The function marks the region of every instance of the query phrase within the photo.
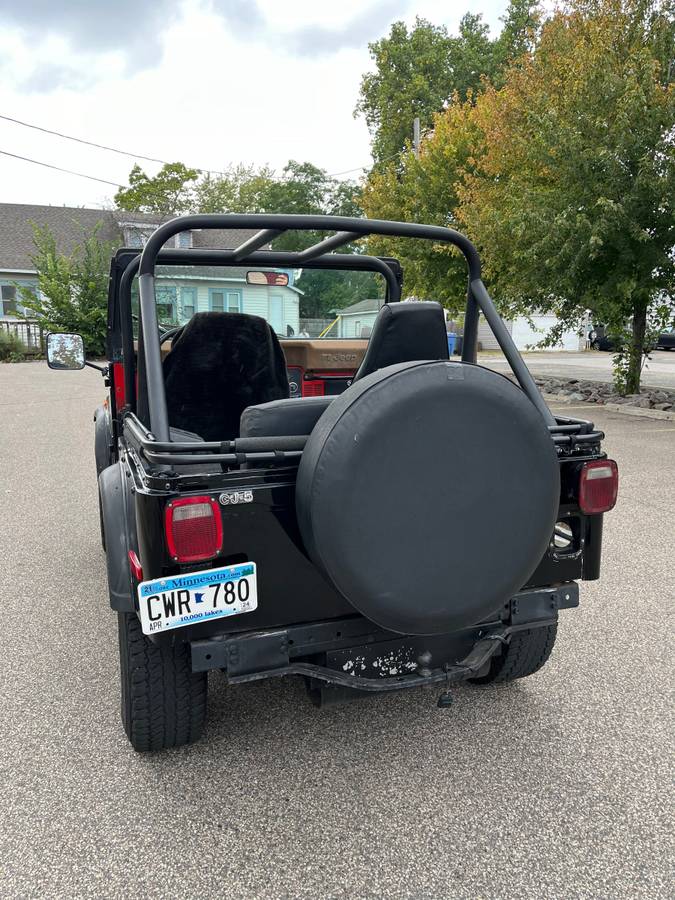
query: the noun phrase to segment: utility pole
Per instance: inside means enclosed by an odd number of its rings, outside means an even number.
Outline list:
[[[419,159],[420,141],[420,121],[419,117],[415,117],[413,123],[413,147],[414,153],[417,159]]]

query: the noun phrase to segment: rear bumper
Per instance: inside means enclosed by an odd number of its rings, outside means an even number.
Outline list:
[[[423,636],[401,636],[382,630],[361,616],[232,635],[221,635],[191,642],[192,671],[223,670],[229,683],[239,683],[294,674],[356,690],[372,692],[397,690],[440,682],[464,680],[479,675],[492,658],[516,631],[549,625],[557,620],[559,609],[579,606],[578,584],[569,582],[555,587],[524,591],[515,596],[493,620],[447,635]]]

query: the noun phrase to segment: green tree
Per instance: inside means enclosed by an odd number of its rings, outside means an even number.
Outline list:
[[[86,351],[95,356],[103,356],[105,352],[107,313],[107,288],[110,258],[114,248],[112,244],[100,240],[98,236],[99,225],[88,236],[84,232],[82,241],[69,256],[60,253],[57,248],[55,237],[47,226],[33,225],[35,252],[31,260],[38,276],[38,295],[25,288],[21,290],[21,301],[28,317],[38,316],[48,330],[79,333],[83,336]]]
[[[372,137],[372,153],[376,166],[385,163],[398,155],[412,139],[413,118],[420,117],[422,128],[428,128],[435,112],[441,109],[453,90],[453,75],[450,60],[450,38],[445,28],[418,17],[410,32],[404,22],[393,22],[388,36],[368,45],[376,70],[363,75],[355,114],[364,116]]]
[[[558,314],[561,328],[578,325],[587,309],[614,333],[625,334],[626,350],[616,357],[615,379],[620,391],[638,391],[644,351],[651,330],[665,326],[675,282],[673,248],[675,244],[675,92],[672,85],[674,34],[673,4],[649,0],[575,0],[544,25],[539,46],[526,64],[509,71],[503,90],[489,90],[476,105],[475,120],[484,142],[480,163],[458,189],[461,201],[459,216],[485,251],[487,275],[513,311],[550,310]]]
[[[425,223],[458,228],[461,224],[456,217],[459,200],[458,190],[467,174],[475,167],[483,136],[475,123],[474,108],[470,101],[461,102],[456,94],[454,102],[434,120],[433,134],[423,141],[419,159],[411,152],[401,155],[399,167],[391,164],[379,172],[374,169],[364,186],[361,201],[366,215],[370,217]],[[462,257],[450,246],[420,240],[373,237],[368,242],[369,252],[379,255],[391,255],[400,259],[404,268],[406,295],[436,300],[457,315],[464,307],[466,292],[466,267]]]
[[[497,86],[501,86],[507,68],[533,52],[535,48],[541,23],[541,15],[538,3],[533,3],[529,0],[511,0],[505,14],[500,20],[503,24],[502,30],[494,45],[494,52],[495,74],[493,80]]]
[[[163,216],[177,215],[191,211],[195,206],[194,184],[199,178],[199,170],[189,168],[179,162],[164,165],[156,176],[150,178],[136,163],[131,170],[129,177],[129,186],[118,191],[115,195],[114,200],[117,207],[124,210],[157,214]]]
[[[450,36],[445,28],[417,18],[410,32],[403,22],[394,22],[388,36],[368,45],[376,71],[367,73],[362,78],[355,114],[364,116],[372,136],[372,154],[377,170],[398,157],[412,141],[413,120],[419,116],[422,133],[433,126],[434,116],[445,108],[456,94],[461,102],[479,93],[487,82],[501,82],[504,68],[533,45],[539,18],[538,3],[527,0],[511,0],[503,18],[504,28],[499,37],[493,40],[481,16],[468,13],[461,19],[458,36]]]
[[[195,206],[201,213],[257,213],[266,211],[267,199],[274,180],[274,171],[267,167],[257,169],[252,166],[239,165],[233,167],[223,176],[214,177],[207,174],[195,187]]]
[[[302,274],[296,285],[303,293],[300,299],[300,314],[302,318],[325,318],[332,314],[334,310],[338,310],[364,299],[383,297],[385,288],[382,277],[371,272],[302,269]]]

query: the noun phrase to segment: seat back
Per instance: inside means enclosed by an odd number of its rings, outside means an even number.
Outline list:
[[[248,408],[242,413],[240,425],[240,437],[309,435],[319,419],[335,397],[329,396],[323,396],[273,401]]]
[[[444,314],[441,305],[435,302],[394,302],[383,305],[374,324],[367,350],[363,360],[355,376],[355,381],[384,367],[409,361],[449,359],[448,345]]]
[[[220,312],[196,313],[174,339],[171,350],[163,362],[169,422],[172,427],[195,432],[207,441],[230,440],[239,436],[240,417],[245,407],[289,397],[289,388],[284,355],[276,335],[264,319],[252,315]]]

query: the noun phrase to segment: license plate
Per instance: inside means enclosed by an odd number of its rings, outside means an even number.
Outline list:
[[[257,608],[256,563],[249,562],[241,564],[143,582],[138,585],[138,596],[140,617],[143,633],[148,634],[161,632],[219,618],[250,612]]]

